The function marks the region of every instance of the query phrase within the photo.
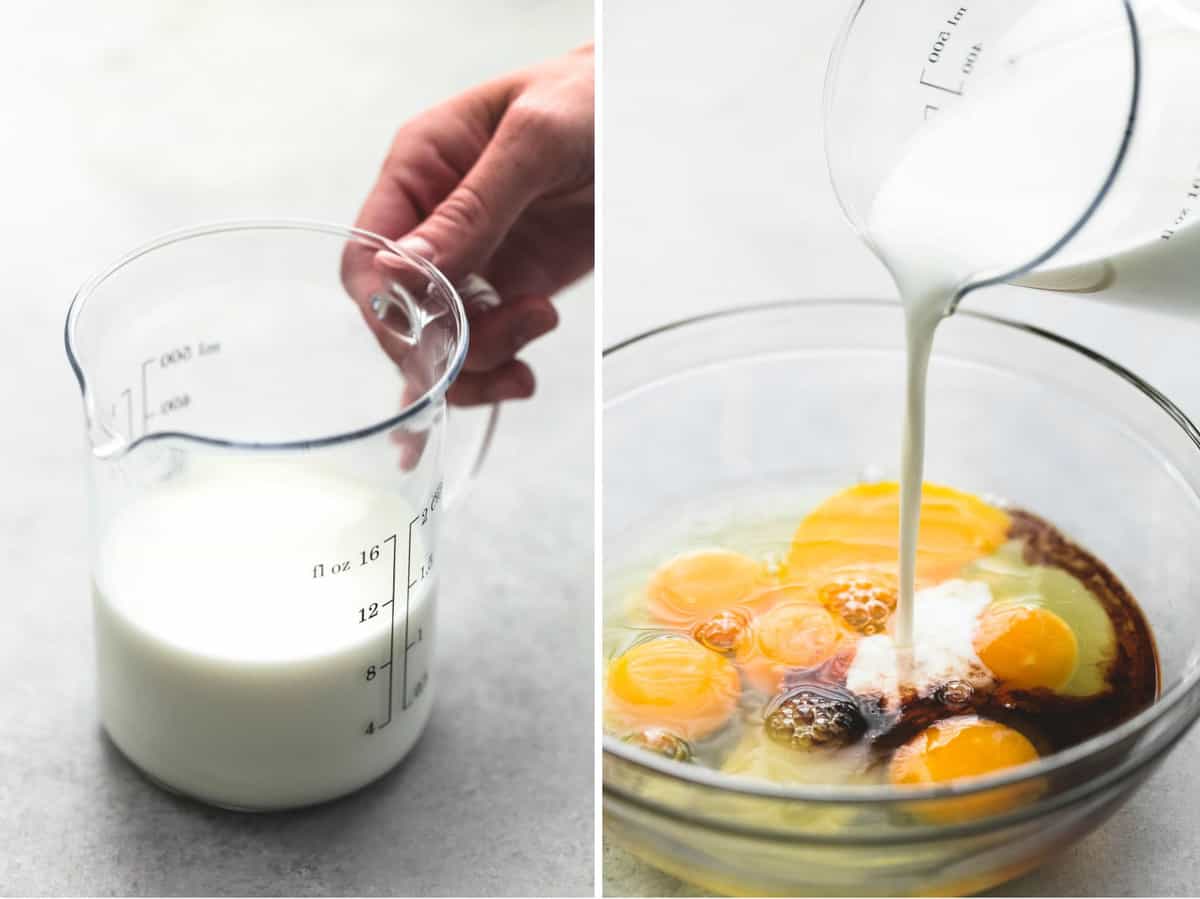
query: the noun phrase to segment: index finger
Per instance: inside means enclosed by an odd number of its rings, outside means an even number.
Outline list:
[[[456,187],[478,158],[490,137],[490,101],[477,90],[427,110],[404,125],[397,131],[378,176],[355,221],[355,227],[389,239],[396,239],[410,232]],[[342,278],[348,293],[361,304],[378,289],[379,275],[374,269],[374,250],[350,241],[343,253]]]

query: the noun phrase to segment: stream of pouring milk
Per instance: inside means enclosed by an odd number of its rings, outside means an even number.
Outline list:
[[[966,100],[933,118],[913,139],[876,194],[867,222],[866,237],[893,276],[904,303],[907,335],[906,406],[901,465],[900,590],[895,636],[898,646],[911,647],[915,562],[924,461],[926,378],[936,328],[969,284],[1010,273],[1040,257],[1073,228],[1105,184],[1128,119],[1132,83],[1128,32],[1118,28],[1079,41],[1060,39],[1081,21],[1079,0],[1043,4],[1009,36],[1009,45],[992,47],[993,69],[972,77]],[[1154,76],[1162,83],[1184,75],[1194,81],[1197,76],[1195,45],[1184,40],[1173,46],[1170,34],[1157,39]],[[1139,160],[1135,143],[1130,165],[1136,176],[1163,178],[1162,170],[1144,151]],[[1156,224],[1133,254],[1158,252],[1162,224]],[[1194,168],[1176,173],[1182,189],[1194,175]],[[1100,218],[1112,219],[1128,209],[1103,209]],[[1171,206],[1179,194],[1165,193]]]

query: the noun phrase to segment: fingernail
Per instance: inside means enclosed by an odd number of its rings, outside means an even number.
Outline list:
[[[522,346],[554,329],[558,322],[558,315],[554,307],[548,305],[538,307],[525,314],[518,322],[515,329],[514,342],[518,347]]]
[[[428,240],[418,235],[409,235],[397,241],[397,246],[411,254],[422,258],[431,262],[434,260],[435,250]]]

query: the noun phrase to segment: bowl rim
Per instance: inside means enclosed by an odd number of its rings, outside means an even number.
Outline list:
[[[943,785],[898,788],[888,785],[820,785],[788,786],[746,778],[735,778],[710,769],[687,765],[661,757],[602,732],[603,754],[678,782],[752,798],[842,805],[865,806],[918,803],[963,797],[1018,784],[1058,772],[1085,761],[1141,733],[1178,706],[1200,685],[1200,666],[1195,666],[1139,714],[1113,729],[1060,752],[1006,771]],[[1200,431],[1187,415],[1163,393],[1125,367],[1093,349],[1041,327],[995,315],[958,308],[945,317],[966,318],[1020,332],[1074,352],[1123,379],[1168,415],[1200,452]],[[691,316],[658,326],[614,343],[601,352],[605,364],[618,353],[669,333],[717,320],[752,316],[775,311],[856,308],[903,312],[897,300],[846,298],[779,300],[726,308]],[[1089,784],[1097,790],[1131,765],[1134,771],[1149,759],[1130,757]],[[1160,749],[1171,747],[1200,715],[1199,706],[1180,733],[1172,735]],[[1047,796],[1045,801],[1072,801],[1074,790],[1068,790],[1058,796]],[[602,412],[627,393],[603,398]],[[1023,817],[1021,809],[989,820]],[[601,707],[596,711],[602,726],[602,688],[598,688]],[[975,829],[970,823],[953,829]]]

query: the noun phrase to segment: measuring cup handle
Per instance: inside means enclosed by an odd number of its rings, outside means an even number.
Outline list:
[[[465,452],[461,461],[456,467],[457,471],[450,471],[446,493],[446,507],[454,507],[468,493],[481,468],[492,443],[496,429],[500,411],[500,404],[494,404],[489,410],[478,443],[474,445],[472,452]],[[459,413],[451,413],[448,406],[447,419]]]
[[[458,503],[469,490],[482,466],[494,438],[500,412],[500,403],[491,405],[477,442],[471,442],[472,449],[464,452],[461,462],[455,464],[448,480],[446,505],[450,507]],[[502,299],[492,286],[480,276],[471,273],[457,288],[464,307],[467,311],[492,309],[499,305]],[[447,406],[447,426],[451,415],[456,416],[461,413],[451,413]]]

